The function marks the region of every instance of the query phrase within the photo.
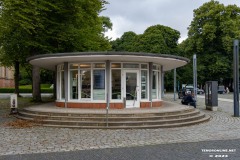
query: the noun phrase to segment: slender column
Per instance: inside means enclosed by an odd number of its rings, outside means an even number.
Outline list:
[[[164,95],[164,75],[163,66],[161,66],[161,79],[162,77],[161,84],[161,88],[162,92],[161,96],[163,99]]]
[[[234,58],[233,56],[234,64],[234,70],[233,68],[234,72],[234,117],[239,117],[239,42],[238,40],[234,40],[234,46],[233,50],[234,54],[233,52]]]
[[[176,67],[174,70],[174,101],[176,101]]]
[[[151,62],[149,62],[149,100],[151,103],[151,108],[152,106],[152,91],[153,77],[153,63]]]
[[[111,97],[110,92],[110,62],[108,59],[106,62],[106,99],[107,103],[106,110],[106,124],[108,128],[108,113],[110,106],[110,95]]]
[[[53,79],[54,77],[53,86],[53,96],[56,101],[57,98],[57,85],[60,85],[58,84],[57,83],[57,76],[58,78],[57,73],[58,75],[57,64],[55,67],[55,71],[53,77],[54,75]]]
[[[65,97],[65,108],[67,108],[68,94],[68,62],[64,62],[64,83]]]

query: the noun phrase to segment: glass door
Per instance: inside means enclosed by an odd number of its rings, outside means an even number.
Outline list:
[[[140,103],[139,103],[140,98],[139,89],[139,72],[137,71],[124,71],[124,77],[125,81],[124,88],[124,96],[126,99],[126,108],[130,108],[139,107]]]

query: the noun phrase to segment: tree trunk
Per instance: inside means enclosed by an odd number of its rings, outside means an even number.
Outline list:
[[[15,71],[14,74],[15,89],[14,93],[18,95],[19,98],[19,62],[17,61],[15,61],[14,66]]]
[[[32,87],[33,91],[32,89],[33,93],[32,91],[33,97],[33,101],[36,102],[41,102],[41,97],[40,82],[40,67],[34,66],[33,65],[32,74]]]

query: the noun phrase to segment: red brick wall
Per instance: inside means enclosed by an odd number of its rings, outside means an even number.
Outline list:
[[[67,107],[70,108],[75,108],[92,109],[105,109],[107,104],[105,103],[81,103],[67,102]],[[124,104],[122,103],[110,103],[110,109],[124,109]],[[150,108],[151,104],[151,102],[140,102],[140,108]],[[154,101],[156,102],[152,102],[152,107],[160,107],[162,105],[162,101]],[[60,107],[64,107],[65,102],[56,102],[56,106]]]
[[[12,79],[6,79],[0,78],[0,88],[14,88],[14,80]]]
[[[70,108],[76,108],[91,109],[105,109],[107,104],[105,103],[81,103],[67,102],[67,107]],[[110,109],[122,109],[124,108],[123,103],[111,103],[110,105]],[[64,107],[65,103],[63,102],[56,102],[56,106],[60,107]]]
[[[140,108],[150,108],[151,106],[151,102],[141,102],[140,104]],[[162,106],[162,101],[156,101],[152,102],[152,107],[158,107]]]

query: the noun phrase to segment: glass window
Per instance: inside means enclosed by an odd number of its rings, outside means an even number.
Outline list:
[[[148,69],[148,65],[146,64],[141,64],[141,69]]]
[[[153,65],[153,70],[157,70],[158,69],[157,65]]]
[[[112,63],[111,66],[111,68],[121,68],[121,63]]]
[[[73,70],[71,71],[70,72],[70,99],[78,99],[78,70]]]
[[[139,64],[134,64],[128,63],[124,63],[123,66],[123,68],[139,68]]]
[[[121,99],[121,69],[116,69],[112,70],[112,76],[111,78],[112,82],[112,99]]]
[[[148,97],[148,93],[147,95],[148,91],[147,93],[148,87],[147,89],[148,83],[147,82],[148,78],[147,71],[146,70],[142,70],[141,73],[141,98],[143,99],[147,99]]]
[[[71,64],[70,67],[70,69],[78,69],[78,64]]]
[[[105,63],[97,63],[93,64],[93,67],[96,68],[105,68]]]
[[[93,73],[93,99],[96,100],[105,100],[105,70],[94,70]]]
[[[89,63],[82,63],[81,65],[80,63],[80,68],[91,68],[91,64]]]
[[[158,72],[157,71],[153,71],[153,75],[152,88],[152,99],[157,99],[157,89],[158,91],[157,86],[157,82]]]
[[[91,98],[91,70],[81,70],[81,75],[80,73],[81,79],[81,98]]]
[[[60,65],[60,70],[64,70],[64,65]]]

